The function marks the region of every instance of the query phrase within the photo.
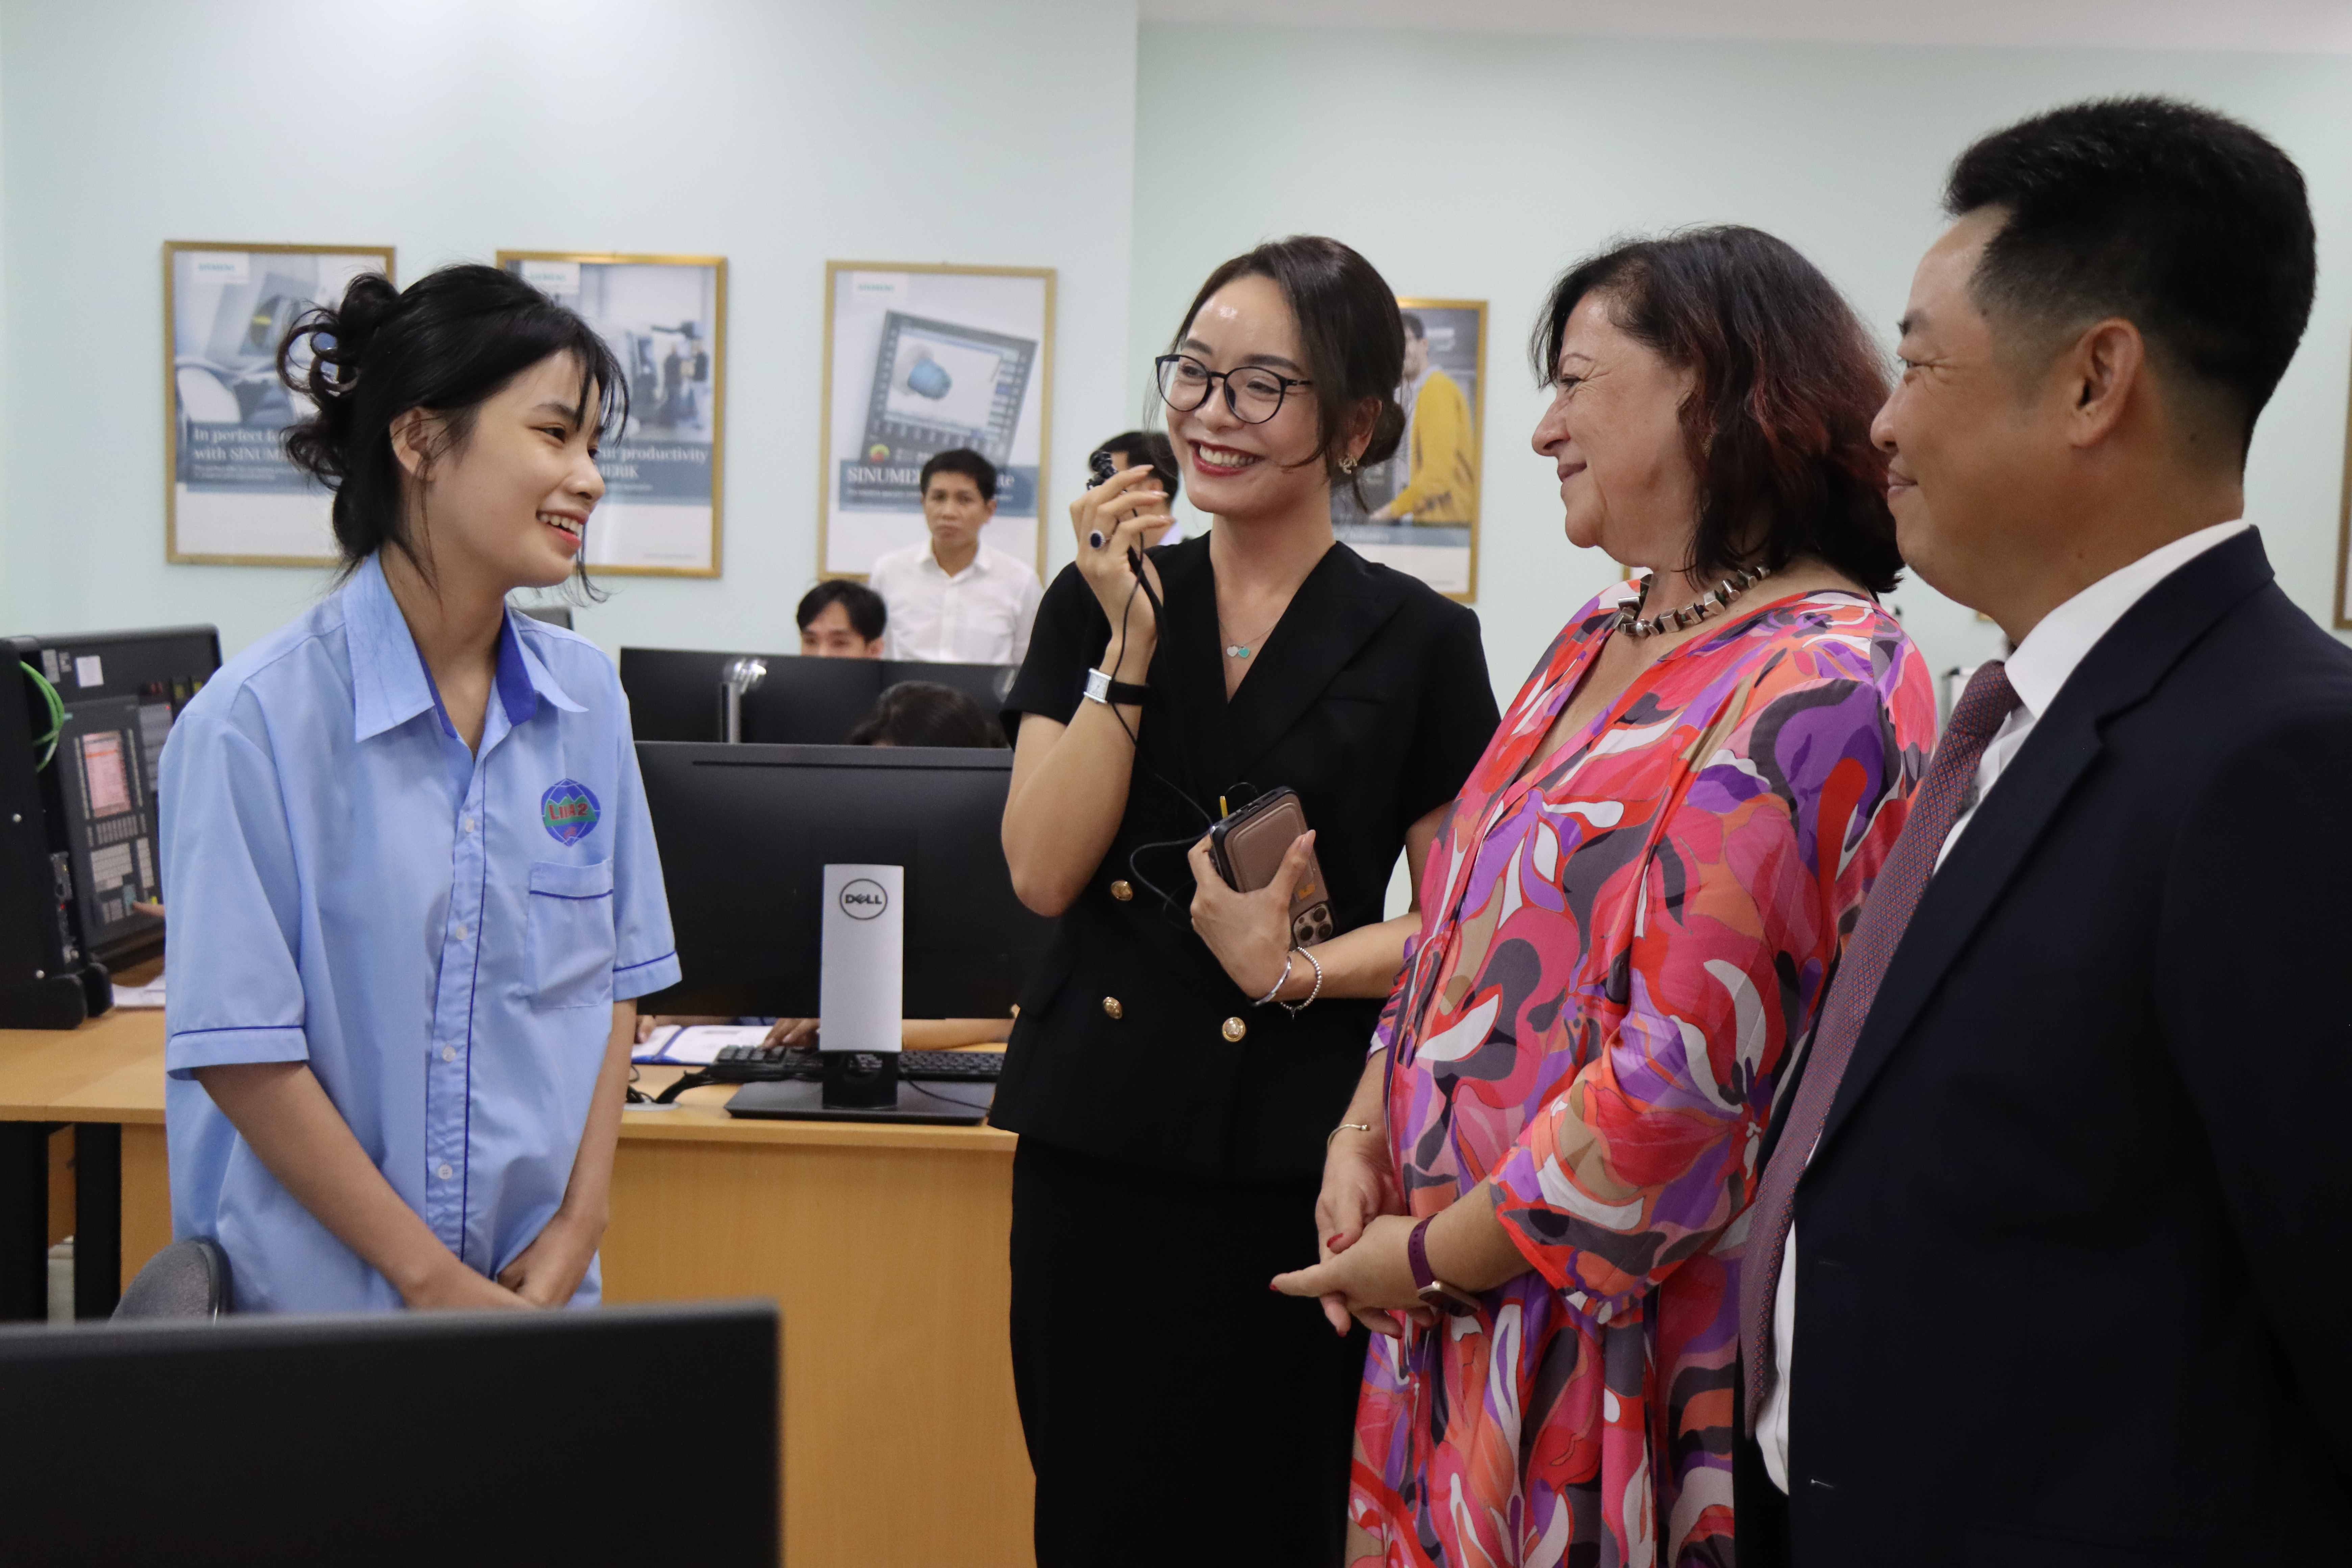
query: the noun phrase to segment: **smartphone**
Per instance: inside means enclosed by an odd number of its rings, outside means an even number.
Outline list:
[[[1106,451],[1096,451],[1089,459],[1091,478],[1087,488],[1091,489],[1096,488],[1114,478],[1118,471],[1112,453]]]
[[[1262,889],[1274,879],[1291,844],[1308,829],[1301,800],[1294,790],[1284,786],[1260,795],[1248,805],[1214,824],[1210,833],[1212,861],[1231,888],[1244,893]],[[1311,850],[1307,875],[1294,891],[1290,910],[1294,944],[1304,946],[1329,940],[1335,934],[1327,886]]]

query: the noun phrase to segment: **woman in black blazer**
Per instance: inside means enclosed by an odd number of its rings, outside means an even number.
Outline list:
[[[1061,919],[1014,1026],[992,1121],[1022,1135],[1014,1169],[1012,1334],[1016,1386],[1036,1481],[1039,1565],[1339,1563],[1362,1335],[1337,1338],[1314,1303],[1274,1295],[1271,1276],[1317,1260],[1314,1213],[1327,1138],[1344,1112],[1417,917],[1382,921],[1383,897],[1401,849],[1418,864],[1497,721],[1475,613],[1335,542],[1330,490],[1397,447],[1403,331],[1391,290],[1360,255],[1333,240],[1302,237],[1259,247],[1211,275],[1159,374],[1186,484],[1213,521],[1208,535],[1129,556],[1166,510],[1147,466],[1123,471],[1073,505],[1078,557],[1047,592],[1005,718],[1018,736],[1003,839],[1015,886],[1029,907]],[[1218,812],[1286,785],[1301,796],[1338,935],[1293,952],[1286,908],[1305,839],[1273,888],[1244,897],[1217,881],[1200,843]]]

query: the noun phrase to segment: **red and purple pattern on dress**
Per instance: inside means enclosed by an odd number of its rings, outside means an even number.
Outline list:
[[[1935,742],[1936,710],[1926,663],[1890,615],[1852,594],[1798,595],[1727,616],[1717,630],[1666,653],[1578,736],[1528,766],[1601,647],[1627,584],[1583,609],[1540,661],[1459,797],[1423,871],[1423,921],[1375,1044],[1388,1052],[1391,1152],[1411,1212],[1432,1215],[1491,1176],[1503,1222],[1533,1269],[1482,1299],[1482,1310],[1402,1341],[1374,1340],[1359,1410],[1349,1561],[1422,1565],[1654,1564],[1713,1568],[1732,1563],[1730,1458],[1737,1415],[1738,1269],[1761,1137],[1787,1052],[1808,1027]]]

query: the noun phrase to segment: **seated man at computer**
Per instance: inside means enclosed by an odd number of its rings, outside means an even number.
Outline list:
[[[884,657],[888,614],[882,596],[867,586],[845,578],[821,581],[802,598],[796,612],[803,657],[879,659]]]
[[[958,447],[934,455],[920,469],[922,503],[929,541],[884,554],[875,562],[869,581],[887,604],[888,657],[898,660],[1014,665],[1024,660],[1042,590],[1037,576],[1026,563],[981,542],[981,531],[995,515],[998,472],[979,452]]]

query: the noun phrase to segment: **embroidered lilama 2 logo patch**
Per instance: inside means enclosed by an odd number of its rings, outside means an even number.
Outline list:
[[[558,782],[543,794],[541,803],[542,820],[548,833],[562,845],[572,846],[593,830],[600,819],[600,806],[593,794],[578,782],[567,778]]]

